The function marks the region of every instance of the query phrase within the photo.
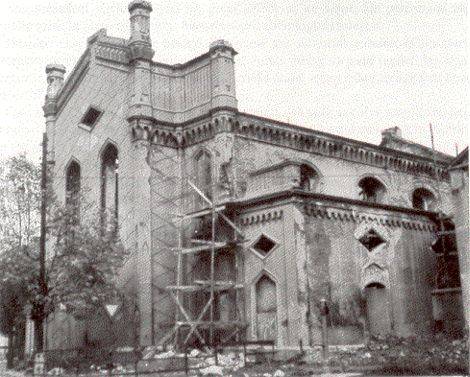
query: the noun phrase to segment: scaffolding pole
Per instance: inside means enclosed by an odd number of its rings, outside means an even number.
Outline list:
[[[175,347],[185,347],[194,336],[203,345],[216,345],[216,330],[228,330],[221,341],[227,341],[240,334],[241,330],[246,328],[246,324],[243,320],[244,316],[244,310],[239,310],[238,306],[243,301],[241,297],[245,286],[240,283],[242,260],[237,250],[233,250],[235,261],[235,280],[216,280],[217,252],[231,247],[236,248],[240,242],[245,242],[242,232],[232,220],[224,213],[226,209],[225,205],[217,203],[215,185],[211,184],[210,197],[186,176],[184,156],[182,151],[178,151],[178,161],[174,160],[162,151],[163,157],[157,161],[170,161],[176,164],[181,162],[179,188],[172,197],[167,192],[157,193],[158,198],[154,205],[163,207],[178,200],[178,213],[152,213],[163,223],[162,227],[170,227],[176,230],[178,234],[176,247],[172,247],[169,242],[159,241],[164,244],[165,251],[176,255],[176,268],[174,285],[168,285],[164,288],[176,305],[176,309],[173,326],[160,340],[157,344],[162,345],[172,342]],[[235,319],[226,321],[216,320],[216,295],[226,291],[233,292],[235,311]],[[209,253],[209,276],[202,279],[190,279],[191,273],[187,271],[187,258],[193,258],[202,253]],[[208,239],[197,239],[185,234],[185,224],[210,217],[210,233]],[[190,307],[192,300],[199,292],[205,293],[207,299],[204,303],[203,308],[194,314]],[[228,237],[222,241],[218,240],[216,229],[218,221],[226,223],[231,230]],[[175,184],[175,178],[166,176],[164,168],[159,167],[156,173],[161,183],[171,185]],[[187,200],[196,197],[203,204],[201,208],[193,208]]]

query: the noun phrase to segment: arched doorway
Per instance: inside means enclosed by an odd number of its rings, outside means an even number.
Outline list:
[[[255,286],[256,298],[256,320],[257,340],[270,340],[277,341],[277,308],[276,283],[271,278],[266,275],[262,275],[257,282]]]
[[[369,283],[365,289],[365,295],[367,303],[367,320],[370,334],[374,336],[385,335],[389,333],[391,329],[389,309],[388,292],[384,285],[380,283]]]

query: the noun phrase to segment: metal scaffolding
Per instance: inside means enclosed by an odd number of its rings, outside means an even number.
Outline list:
[[[244,240],[243,233],[227,215],[225,205],[216,203],[215,184],[211,185],[210,193],[203,192],[185,173],[185,169],[181,168],[179,193],[173,197],[160,193],[162,204],[161,209],[168,209],[168,203],[173,203],[173,208],[179,207],[177,213],[159,213],[153,213],[166,224],[170,224],[177,233],[176,247],[165,241],[161,250],[155,250],[156,254],[176,257],[175,282],[163,288],[176,305],[176,310],[174,323],[164,336],[158,341],[157,345],[165,345],[173,343],[176,347],[185,347],[189,344],[198,344],[202,346],[213,346],[232,340],[243,340],[246,327],[244,320],[244,306],[243,263],[243,255],[239,246]],[[217,279],[216,274],[218,260],[217,255],[225,251],[234,254],[234,263],[233,267],[235,278],[230,280]],[[215,318],[217,307],[217,297],[231,291],[233,318],[223,320]],[[204,278],[196,278],[192,272],[202,266],[195,263],[201,256],[201,261],[207,261],[208,273]],[[176,188],[173,169],[170,174],[158,169],[159,182],[166,182]],[[183,159],[168,156],[162,149],[158,148],[163,157],[169,159],[174,164],[184,164]],[[202,229],[203,237],[194,237],[190,230],[196,228],[198,223]],[[194,302],[202,296],[204,298],[202,308],[194,308]],[[228,230],[221,235],[216,229],[221,227]]]

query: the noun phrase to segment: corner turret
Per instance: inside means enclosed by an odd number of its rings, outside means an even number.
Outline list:
[[[48,86],[45,98],[45,103],[43,107],[44,115],[46,119],[46,132],[49,140],[48,147],[48,162],[53,163],[55,158],[55,128],[57,108],[57,98],[64,84],[64,77],[66,70],[64,66],[59,64],[50,64],[46,66],[47,82]]]
[[[129,4],[130,22],[131,33],[129,41],[129,46],[131,50],[131,60],[138,59],[142,59],[151,61],[154,54],[150,36],[150,12],[153,10],[150,2],[142,0],[134,0]]]
[[[211,62],[212,82],[212,108],[228,108],[235,109],[237,108],[237,104],[235,88],[235,78],[234,57],[237,53],[229,42],[224,40],[218,40],[210,44],[209,50]]]

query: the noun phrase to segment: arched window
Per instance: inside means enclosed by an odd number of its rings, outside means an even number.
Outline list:
[[[318,178],[318,175],[314,169],[309,166],[303,163],[300,167],[300,178],[299,185],[300,189],[307,191],[313,191]]]
[[[212,198],[212,174],[211,157],[208,151],[202,150],[198,153],[197,153],[194,160],[195,168],[196,185],[204,194],[204,195],[210,199]],[[198,195],[196,195],[196,205],[200,207],[201,206],[206,207],[209,205]]]
[[[71,206],[78,207],[78,201],[80,192],[81,178],[81,169],[79,163],[75,161],[72,161],[67,168],[66,173],[66,196],[65,201],[67,206]]]
[[[413,208],[424,210],[431,211],[435,210],[436,202],[436,198],[432,192],[424,188],[418,188],[413,191],[412,198],[412,202]]]
[[[361,199],[367,202],[372,203],[379,203],[383,202],[385,195],[386,191],[385,187],[381,182],[376,179],[372,177],[365,177],[360,180],[358,185],[360,189],[359,195]]]
[[[108,144],[101,154],[101,210],[104,212],[108,212],[114,215],[117,220],[118,212],[118,152],[116,147],[112,144]]]

